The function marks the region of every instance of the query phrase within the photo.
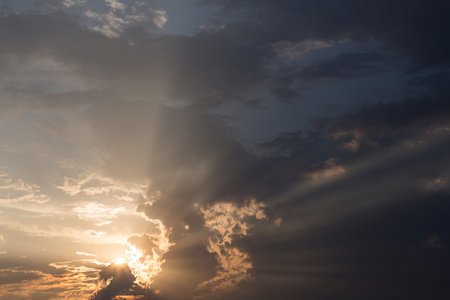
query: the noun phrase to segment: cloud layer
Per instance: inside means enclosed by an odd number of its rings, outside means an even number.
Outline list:
[[[183,3],[185,17],[192,16],[192,23],[177,17],[179,1],[64,0],[2,1],[0,20],[0,279],[0,299],[201,299],[347,299],[350,294],[363,299],[448,299],[449,209],[450,144],[449,35],[449,4],[444,1],[329,1],[209,0]],[[195,28],[177,28],[204,22]]]

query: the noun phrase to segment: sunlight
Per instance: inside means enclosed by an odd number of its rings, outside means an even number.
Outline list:
[[[166,261],[162,257],[169,249],[174,244],[169,242],[168,235],[168,231],[159,219],[147,219],[156,224],[160,230],[160,234],[155,236],[144,234],[137,236],[130,237],[127,242],[129,250],[125,250],[127,262],[134,275],[137,277],[137,283],[145,287],[149,287],[154,277],[162,271],[161,265]]]
[[[117,264],[125,264],[125,259],[123,258],[118,258],[114,260],[114,263]]]

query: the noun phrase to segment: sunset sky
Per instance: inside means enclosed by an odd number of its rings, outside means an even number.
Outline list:
[[[0,13],[0,300],[35,299],[133,300],[138,299],[179,300],[374,299],[450,299],[450,1],[441,0],[1,0]]]

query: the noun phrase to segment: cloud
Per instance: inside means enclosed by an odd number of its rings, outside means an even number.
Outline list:
[[[102,171],[105,175],[123,181],[140,180],[144,177],[152,179],[144,200],[137,207],[137,211],[145,214],[148,219],[158,219],[168,228],[172,228],[172,238],[176,241],[185,230],[183,226],[188,225],[196,231],[201,229],[201,219],[195,209],[194,204],[208,203],[225,199],[238,199],[237,195],[249,196],[247,189],[251,186],[252,174],[256,173],[252,166],[258,166],[259,162],[247,152],[241,145],[225,136],[221,123],[210,116],[143,102],[122,103],[117,101],[111,101],[91,106],[86,112],[86,120],[91,126],[98,147],[108,152],[108,158],[104,160]],[[115,133],[111,135],[111,128],[116,128]],[[207,187],[204,182],[209,182]]]
[[[0,292],[2,296],[15,298],[31,298],[42,294],[48,298],[54,298],[85,299],[90,295],[95,287],[95,273],[67,273],[54,275],[35,270],[15,269],[0,269],[0,278],[2,278],[0,285]]]
[[[424,189],[436,191],[450,191],[450,178],[447,176],[441,176],[428,180],[421,180],[421,185]]]
[[[372,76],[380,72],[384,72],[388,71],[388,67],[393,68],[395,61],[393,57],[384,54],[376,53],[363,53],[342,53],[331,59],[319,61],[308,65],[303,68],[294,75],[296,79],[302,82],[309,82],[324,79],[339,79],[343,80],[348,79],[362,78],[368,76]]]
[[[6,12],[6,15],[17,14],[21,14],[25,11],[37,13],[41,10],[37,9],[38,7],[51,13],[63,14],[67,17],[75,19],[92,30],[97,31],[111,38],[118,38],[127,29],[131,27],[140,26],[144,27],[149,34],[154,34],[161,33],[162,26],[168,21],[164,10],[153,7],[148,3],[135,0],[123,2],[118,0],[112,0],[98,1],[86,0],[78,1],[66,0],[61,2],[50,0],[34,0],[24,4],[16,6]]]
[[[64,262],[53,262],[48,265],[57,269],[63,269],[69,271],[73,273],[84,273],[88,274],[93,272],[97,272],[100,269],[106,265],[106,264],[101,262],[96,259],[84,259],[80,260],[76,260]]]
[[[63,186],[59,186],[58,188],[64,191],[68,194],[71,195],[75,195],[81,192],[81,186],[87,182],[90,181],[93,176],[85,173],[80,173],[77,179],[74,178],[64,177],[64,184]]]
[[[342,149],[353,151],[358,151],[362,146],[367,147],[381,145],[385,146],[400,139],[408,140],[410,138],[425,133],[424,131],[443,126],[446,127],[446,119],[450,111],[448,105],[447,96],[433,97],[409,98],[402,101],[386,103],[381,103],[371,106],[367,106],[354,113],[346,115],[329,123],[333,135],[336,140],[346,140],[341,145]],[[323,121],[320,126],[326,126],[327,121]]]
[[[299,57],[312,50],[317,49],[330,47],[332,44],[320,40],[300,41],[295,41],[285,40],[274,44],[272,46],[276,54],[281,57],[285,57],[291,60]]]
[[[97,257],[97,255],[84,252],[79,251],[75,253],[78,255],[87,256]]]
[[[427,74],[419,74],[410,78],[407,83],[411,88],[419,91],[425,94],[429,94],[434,96],[438,95],[443,94],[449,91],[449,87],[446,83],[450,80],[450,72],[446,71],[442,71],[438,69],[434,72],[431,72]]]
[[[130,269],[127,265],[123,264],[116,264],[112,263],[106,267],[106,268],[99,272],[99,283],[100,289],[94,293],[90,299],[95,300],[111,300],[122,291],[129,289],[132,287],[136,278],[132,273]]]
[[[442,32],[441,28],[449,23],[445,12],[450,9],[448,3],[433,3],[421,0],[407,1],[398,1],[394,4],[386,0],[374,2],[368,0],[341,2],[322,0],[313,2],[307,1],[290,1],[274,2],[269,0],[256,2],[251,0],[237,2],[232,0],[203,1],[222,6],[222,19],[227,21],[230,16],[234,17],[223,30],[223,35],[233,36],[237,40],[249,40],[256,43],[274,43],[287,40],[299,41],[318,40],[327,41],[352,40],[356,42],[367,42],[370,38],[374,38],[382,43],[386,48],[403,54],[419,64],[432,64],[448,62],[448,52],[450,44],[442,41],[448,40],[448,32]],[[247,11],[253,11],[252,17],[248,17]],[[397,28],[393,32],[390,28]]]
[[[15,179],[3,172],[1,177],[0,175],[0,199],[4,204],[9,203],[14,206],[14,203],[27,202],[34,202],[39,204],[43,204],[49,202],[49,196],[42,194],[39,186],[35,184],[27,184],[20,178]]]
[[[169,231],[159,219],[147,219],[147,220],[156,224],[160,231],[159,235],[152,236],[145,234],[138,236],[132,236],[127,239],[127,243],[129,248],[126,252],[128,263],[130,267],[137,276],[136,280],[139,285],[146,288],[150,288],[151,283],[153,282],[153,278],[159,274],[162,270],[161,266],[165,261],[163,257],[169,250],[170,247],[175,244],[169,241]]]
[[[7,269],[4,269],[0,270],[0,277],[2,280],[0,281],[0,285],[6,285],[15,283],[19,283],[25,281],[29,281],[33,280],[38,279],[44,275],[41,272],[37,271],[21,270]]]
[[[310,167],[317,170],[315,170],[311,171],[304,174],[304,176],[309,177],[315,180],[326,177],[333,176],[334,176],[345,173],[346,170],[345,167],[336,164],[334,158],[330,158],[324,162],[320,163],[316,166],[312,166]]]
[[[212,295],[236,288],[241,281],[250,278],[248,271],[252,266],[249,255],[242,251],[232,245],[233,238],[248,235],[252,225],[245,220],[249,217],[253,217],[259,220],[267,218],[264,212],[264,205],[253,200],[251,200],[243,206],[239,207],[231,203],[217,203],[213,206],[199,209],[203,215],[205,222],[205,227],[213,232],[213,236],[208,239],[207,250],[216,255],[219,265],[219,269],[215,277],[200,284],[198,288],[201,292],[207,295]]]
[[[259,145],[263,148],[277,151],[275,155],[285,155],[300,159],[303,165],[316,163],[320,160],[324,161],[336,154],[335,150],[366,153],[381,148],[390,147],[400,142],[409,146],[419,145],[431,139],[445,138],[448,125],[446,120],[450,112],[450,108],[447,101],[448,97],[444,94],[437,97],[413,97],[398,101],[384,103],[368,104],[352,112],[335,117],[314,119],[315,130],[283,133],[271,141]]]
[[[113,219],[117,218],[117,214],[121,213],[125,211],[125,207],[109,208],[102,204],[93,202],[87,204],[83,207],[76,207],[71,210],[77,214],[79,218],[84,219],[94,219],[99,221],[106,219]]]
[[[440,249],[444,248],[444,246],[442,240],[438,235],[434,234],[430,234],[427,238],[425,244],[431,247]]]
[[[87,235],[94,238],[99,238],[107,234],[106,232],[93,230],[86,230],[88,231],[83,232]]]
[[[173,290],[171,296],[186,300],[198,286],[198,296],[232,298],[283,298],[340,299],[354,291],[355,297],[385,299],[392,295],[387,290],[409,299],[426,296],[416,292],[448,277],[446,250],[427,234],[431,232],[447,244],[448,162],[449,103],[444,82],[448,75],[443,64],[448,62],[448,33],[441,30],[448,27],[448,4],[433,8],[432,1],[288,1],[203,1],[223,6],[215,17],[213,30],[201,30],[193,37],[162,34],[168,17],[165,11],[142,1],[69,1],[40,1],[47,12],[14,12],[14,3],[0,19],[0,35],[5,42],[0,45],[0,103],[3,145],[0,160],[21,175],[14,177],[0,172],[2,199],[2,228],[23,234],[23,239],[5,234],[8,243],[37,244],[63,237],[84,244],[86,251],[126,243],[129,267],[109,266],[100,275],[100,287],[92,299],[111,299],[120,292],[131,298],[147,293],[149,285]],[[22,280],[6,287],[13,297],[82,298],[92,294],[96,265],[91,253],[77,252],[87,259],[64,259],[49,266],[68,273],[42,274],[27,287]],[[360,99],[354,95],[361,81],[370,79],[380,96],[375,104],[364,104],[373,96],[368,89]],[[240,142],[262,133],[261,153]],[[396,78],[396,100],[385,84],[379,84],[380,77]],[[328,93],[333,110],[323,111],[323,95]],[[38,198],[45,190],[52,198]],[[144,215],[142,227],[135,222]],[[41,200],[43,208],[31,201]],[[36,254],[42,262],[48,257]],[[286,127],[293,131],[279,134]],[[40,142],[21,142],[33,138]]]
[[[25,72],[20,72],[44,58],[52,61],[54,65],[67,69],[76,78],[81,77],[88,87],[99,88],[112,87],[116,90],[123,92],[127,91],[139,98],[148,100],[191,104],[201,102],[237,100],[256,85],[261,85],[263,79],[260,50],[241,46],[208,36],[185,37],[181,36],[160,36],[149,38],[138,34],[136,38],[130,36],[131,43],[123,39],[110,39],[57,15],[12,15],[1,18],[4,38],[17,37],[6,47],[0,48],[0,52],[12,57],[15,65],[4,69],[4,74],[19,73],[17,81],[23,80]],[[59,43],[58,41],[68,35],[72,36],[71,43]],[[50,82],[62,84],[61,78],[56,78]],[[161,21],[161,15],[159,11],[157,19]],[[109,49],[107,52],[99,49]]]

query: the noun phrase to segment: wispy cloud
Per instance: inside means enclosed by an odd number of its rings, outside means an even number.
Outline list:
[[[149,182],[145,182],[138,184],[135,182],[131,183],[123,182],[94,173],[80,173],[77,178],[64,177],[64,185],[56,187],[62,190],[66,193],[73,196],[77,195],[81,193],[88,196],[115,193],[114,196],[127,201],[140,197],[145,198]]]
[[[42,193],[41,192],[40,187],[36,184],[27,184],[20,178],[15,179],[11,177],[6,173],[2,172],[0,179],[0,200],[4,206],[5,205],[9,204],[14,206],[14,203],[27,202],[34,202],[40,204],[47,203],[50,199],[50,197]]]
[[[116,207],[114,208],[105,206],[104,204],[94,203],[96,202],[91,202],[82,207],[73,207],[72,211],[77,214],[79,218],[84,219],[93,219],[98,222],[100,221],[113,219],[117,218],[117,215],[125,211],[125,207]]]
[[[95,281],[96,273],[73,273],[71,272],[58,275],[53,275],[34,270],[12,269],[2,269],[0,272],[0,278],[2,278],[2,284],[0,284],[0,293],[5,296],[20,298],[29,298],[37,294],[41,293],[49,297],[65,299],[86,299],[95,289]]]

